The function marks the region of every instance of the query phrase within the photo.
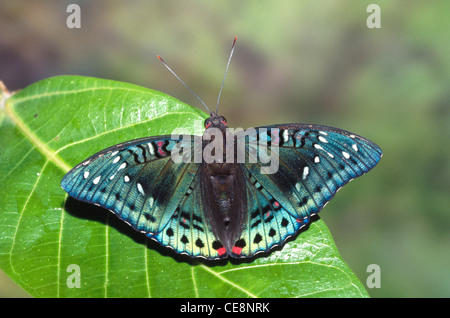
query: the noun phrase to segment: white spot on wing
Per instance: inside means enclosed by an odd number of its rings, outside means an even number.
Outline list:
[[[288,142],[289,140],[289,132],[288,130],[284,130],[283,135],[284,142]]]
[[[137,188],[139,192],[143,195],[145,195],[142,185],[139,183],[137,183]]]
[[[101,176],[96,177],[93,181],[93,184],[96,184],[94,185],[98,184],[101,178]]]
[[[318,138],[321,142],[328,143],[328,142],[324,137],[320,136]]]
[[[355,151],[358,151],[358,146],[355,144],[353,144],[352,147]]]
[[[154,202],[154,198],[152,197],[150,197],[148,201],[148,205],[151,207],[152,207]]]
[[[350,156],[347,152],[343,151],[342,153],[345,158],[348,159],[350,158]]]
[[[148,145],[149,151],[151,155],[155,155],[155,152],[154,147],[152,143],[148,143]]]
[[[303,170],[303,177],[302,175],[303,180],[305,180],[309,173],[309,167],[305,166]]]
[[[323,150],[323,149],[320,145],[316,144],[314,144],[314,147],[319,150]]]
[[[327,136],[329,134],[323,131],[319,131],[320,134]]]
[[[129,176],[127,175],[124,176],[124,181],[127,182],[131,181],[130,180]]]
[[[321,162],[320,161],[320,158],[317,156],[314,157],[314,162],[317,163]]]
[[[120,151],[115,151],[111,153],[111,157],[112,157],[118,154],[119,152]]]
[[[89,171],[85,171],[83,175],[85,179],[88,178],[89,174]]]
[[[118,170],[124,169],[126,166],[127,165],[126,162],[124,162],[119,166]]]
[[[113,163],[117,163],[121,158],[122,157],[118,156],[113,160]]]
[[[327,154],[330,158],[334,158],[334,155],[331,153],[327,152]]]

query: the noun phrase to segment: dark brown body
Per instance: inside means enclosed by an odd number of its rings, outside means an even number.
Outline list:
[[[210,164],[203,163],[200,171],[201,179],[201,191],[207,217],[211,220],[214,234],[224,246],[228,253],[231,251],[233,246],[238,239],[242,232],[242,227],[246,213],[247,202],[247,196],[245,192],[245,178],[241,168],[235,159],[232,163],[226,162],[226,140],[234,140],[234,137],[227,130],[227,125],[224,118],[213,113],[210,118],[206,120],[205,125],[206,129],[215,128],[220,128],[223,148],[223,160],[217,160]],[[203,140],[203,148],[214,140]],[[204,136],[208,136],[206,130]],[[235,148],[235,141],[232,146]],[[236,154],[236,148],[233,153]]]

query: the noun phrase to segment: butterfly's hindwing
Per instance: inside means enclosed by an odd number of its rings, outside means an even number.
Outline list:
[[[170,220],[166,225],[154,238],[164,246],[168,246],[175,250],[176,252],[189,255],[193,257],[200,257],[208,259],[216,259],[226,257],[227,255],[225,250],[221,243],[217,240],[213,232],[211,221],[205,214],[205,207],[202,201],[199,178],[199,173],[197,173],[177,208]]]
[[[295,234],[302,225],[304,219],[299,220],[287,211],[253,176],[251,172],[245,169],[248,177],[246,180],[247,203],[249,201],[247,218],[240,238],[236,243],[232,250],[231,256],[236,257],[249,257],[259,252],[267,251],[283,242],[289,237]]]

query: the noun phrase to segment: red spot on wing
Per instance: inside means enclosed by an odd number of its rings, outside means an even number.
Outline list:
[[[274,206],[277,208],[281,206],[280,205],[279,202],[275,201],[277,202],[274,202]]]
[[[220,247],[222,248],[217,249],[217,251],[219,255],[220,256],[224,255],[226,252],[226,251],[225,247]]]
[[[165,151],[162,148],[164,144],[164,142],[162,141],[157,141],[156,143],[158,147],[157,152],[158,150],[158,152],[161,156],[165,156],[167,155]]]
[[[296,219],[296,222],[301,223],[305,223],[305,224],[309,222],[309,218],[305,218],[301,219]]]
[[[232,248],[232,252],[237,255],[240,255],[242,252],[242,248],[240,247],[235,246]]]

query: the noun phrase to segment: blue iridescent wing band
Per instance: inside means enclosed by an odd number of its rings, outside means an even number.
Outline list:
[[[88,158],[68,172],[62,180],[60,184],[69,195],[81,201],[95,204],[111,211],[138,231],[151,235],[159,232],[169,221],[184,194],[188,189],[197,172],[199,165],[194,163],[190,164],[186,163],[175,164],[171,159],[170,155],[173,148],[180,140],[172,140],[170,136],[161,136],[134,140],[108,148]]]

